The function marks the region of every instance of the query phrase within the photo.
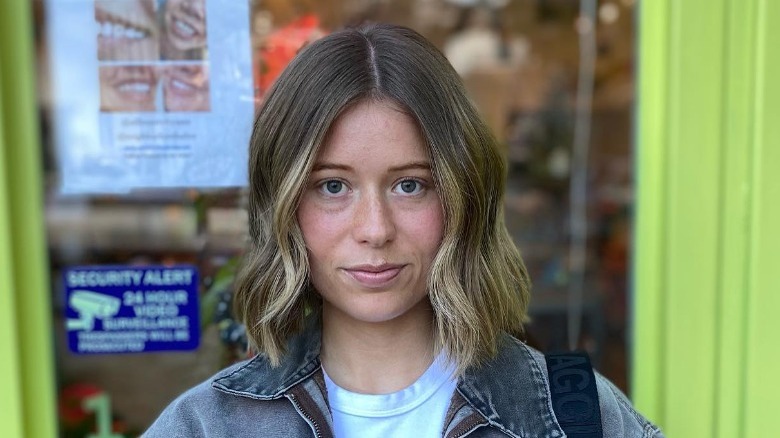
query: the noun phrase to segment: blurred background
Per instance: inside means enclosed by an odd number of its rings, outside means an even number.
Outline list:
[[[246,188],[222,174],[221,152],[245,160],[245,143],[221,145],[203,133],[203,146],[178,144],[176,157],[156,143],[145,149],[125,142],[121,128],[132,120],[203,124],[220,136],[229,131],[249,132],[252,114],[279,73],[304,45],[342,27],[370,21],[398,23],[416,29],[441,49],[463,79],[470,96],[499,140],[509,164],[506,222],[534,281],[526,342],[542,351],[586,349],[596,368],[632,398],[638,409],[674,437],[766,436],[780,383],[771,368],[780,357],[770,339],[780,328],[772,311],[780,306],[780,283],[769,272],[777,261],[780,179],[774,170],[780,163],[780,87],[770,80],[780,73],[780,61],[771,49],[780,45],[780,33],[769,25],[780,16],[780,4],[766,0],[395,0],[251,0],[244,4],[215,0],[15,0],[2,5],[0,204],[1,375],[14,383],[0,405],[11,436],[138,436],[174,397],[228,365],[247,357],[244,330],[233,318],[230,307],[233,276],[247,239]],[[74,349],[67,321],[73,316],[64,274],[78,267],[181,267],[197,270],[197,311],[189,316],[199,345],[186,351],[84,354]],[[77,34],[71,20],[83,20],[89,27],[88,56],[60,42]],[[133,78],[117,80],[118,100],[109,100],[107,68]],[[122,48],[114,40],[155,40],[152,46]],[[132,135],[163,135],[159,128],[141,123]],[[198,162],[196,176],[180,160]],[[201,45],[176,49],[182,40]]]

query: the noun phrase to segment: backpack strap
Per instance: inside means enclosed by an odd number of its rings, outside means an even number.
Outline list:
[[[602,438],[603,434],[596,380],[587,352],[582,351],[555,353],[545,355],[553,410],[560,425],[568,438]]]

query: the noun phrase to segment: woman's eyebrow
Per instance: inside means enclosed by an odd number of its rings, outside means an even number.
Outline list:
[[[323,163],[316,163],[311,171],[314,172],[325,170],[336,170],[353,171],[353,168],[347,165],[332,163],[325,162]]]
[[[431,168],[430,163],[426,161],[419,161],[391,167],[387,170],[390,172],[396,172],[414,169],[430,170]],[[321,162],[315,164],[312,170],[314,172],[325,170],[332,170],[355,171],[352,167],[347,165],[327,162]]]
[[[425,161],[419,161],[417,162],[413,162],[398,166],[390,167],[389,170],[391,172],[405,171],[406,170],[415,169],[430,170],[431,166],[429,162]]]

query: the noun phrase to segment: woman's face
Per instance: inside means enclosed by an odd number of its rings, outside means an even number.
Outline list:
[[[166,111],[207,111],[210,109],[209,100],[209,84],[208,67],[200,65],[179,65],[168,67],[164,70],[162,84],[164,99],[164,106]]]
[[[323,298],[323,312],[330,312],[329,317],[368,322],[384,322],[402,316],[418,305],[427,305],[427,278],[442,239],[443,227],[443,213],[439,197],[435,189],[425,145],[413,120],[390,104],[365,101],[352,107],[338,118],[321,148],[297,213],[297,217],[308,250],[312,284]]]
[[[98,60],[157,60],[159,56],[158,32],[155,17],[154,0],[127,0],[123,1],[111,0],[95,0],[95,17],[97,24]]]
[[[206,43],[205,0],[168,0],[165,7],[164,19],[166,32],[166,37],[171,45],[176,49],[182,51],[204,48]]]
[[[101,111],[114,112],[124,111],[126,112],[155,111],[155,100],[157,85],[157,74],[154,67],[150,66],[105,66],[100,68],[99,74],[100,80],[100,91]]]

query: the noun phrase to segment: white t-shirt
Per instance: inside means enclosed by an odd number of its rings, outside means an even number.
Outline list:
[[[337,386],[323,369],[333,421],[335,437],[340,438],[405,437],[440,437],[449,403],[456,388],[457,381],[453,377],[454,367],[447,365],[443,355],[439,355],[422,376],[410,386],[395,393],[377,395],[354,393]]]

